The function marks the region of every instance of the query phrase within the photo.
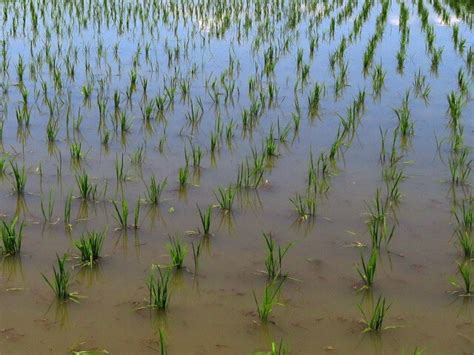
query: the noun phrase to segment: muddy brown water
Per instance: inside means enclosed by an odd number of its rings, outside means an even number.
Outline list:
[[[46,61],[35,79],[29,74],[32,16],[31,9],[23,13],[22,2],[0,2],[0,8],[10,15],[2,20],[1,40],[8,42],[9,72],[1,74],[9,90],[2,93],[3,155],[27,168],[26,194],[20,199],[12,190],[9,168],[0,182],[0,212],[7,221],[16,214],[25,222],[21,256],[0,259],[0,354],[68,353],[74,350],[105,349],[112,354],[159,353],[159,328],[165,330],[169,354],[250,354],[256,351],[269,351],[272,342],[283,340],[293,354],[409,354],[418,348],[429,354],[470,354],[474,349],[473,301],[453,294],[450,278],[458,278],[456,262],[462,259],[454,234],[453,193],[447,159],[450,144],[444,143],[438,153],[436,141],[449,136],[446,94],[457,89],[456,74],[461,67],[468,76],[468,85],[472,92],[472,77],[466,69],[465,56],[473,42],[472,17],[468,7],[441,2],[467,43],[463,55],[453,49],[452,28],[442,22],[431,2],[423,1],[436,34],[435,46],[445,48],[438,73],[432,73],[416,4],[408,3],[410,34],[404,72],[397,72],[396,53],[399,46],[399,4],[390,2],[383,38],[376,49],[373,64],[381,63],[387,73],[380,99],[372,98],[372,75],[362,76],[362,57],[383,6],[375,0],[359,37],[345,50],[349,80],[339,99],[334,97],[334,78],[329,69],[329,57],[344,36],[348,37],[355,17],[360,13],[364,1],[355,1],[353,15],[336,26],[334,39],[327,36],[331,20],[348,2],[337,2],[313,32],[321,35],[313,60],[309,60],[308,33],[310,18],[317,16],[309,1],[294,1],[303,17],[295,30],[286,30],[283,24],[289,12],[281,10],[266,15],[276,32],[273,37],[263,39],[262,49],[253,53],[259,20],[238,43],[236,22],[245,11],[254,16],[253,9],[238,11],[237,0],[221,11],[232,13],[228,30],[218,39],[203,21],[215,25],[221,22],[215,2],[205,2],[200,18],[157,17],[154,24],[152,12],[144,23],[134,10],[136,27],[117,32],[118,19],[105,21],[103,2],[90,1],[101,18],[100,31],[96,16],[88,16],[88,26],[80,28],[69,1],[62,14],[57,13],[62,1],[47,3],[32,1],[41,20],[32,53],[45,55],[45,27],[51,31],[51,51],[57,55],[64,82],[62,90],[57,93]],[[356,291],[361,282],[356,270],[362,251],[366,256],[368,248],[354,248],[355,241],[370,245],[366,210],[378,187],[384,187],[379,161],[380,127],[391,133],[398,125],[393,109],[398,107],[419,68],[432,88],[428,103],[412,94],[409,102],[415,134],[404,153],[402,165],[407,178],[401,184],[402,199],[395,212],[398,226],[389,247],[381,250],[374,288],[371,292]],[[239,164],[250,155],[252,145],[259,151],[272,126],[290,123],[296,96],[302,107],[301,128],[294,139],[279,145],[279,154],[264,171],[265,182],[258,189],[240,192],[229,215],[214,207],[210,236],[204,239],[199,271],[195,276],[190,243],[203,238],[190,232],[200,226],[197,208],[216,204],[215,189],[235,182]],[[366,106],[354,140],[337,159],[338,173],[332,177],[330,190],[318,200],[317,218],[300,222],[288,199],[306,188],[309,151],[317,155],[331,146],[342,116],[360,89],[367,89]],[[147,130],[141,118],[143,91],[139,83],[130,103],[125,99],[133,57],[140,46],[138,74],[149,79],[148,98],[163,92],[164,80],[179,72],[185,79],[194,63],[198,71],[191,81],[189,99],[201,98],[205,110],[198,130],[183,129],[191,105],[177,93],[173,110],[165,111],[167,124],[153,122],[153,131]],[[249,108],[248,79],[263,68],[263,49],[280,39],[290,38],[288,51],[280,56],[273,79],[279,90],[276,106],[265,111],[251,137],[241,135],[242,108]],[[57,301],[40,274],[51,276],[56,254],[78,255],[73,243],[86,231],[107,229],[101,262],[91,269],[78,267],[74,258],[67,263],[72,279],[71,289],[83,296],[78,303]],[[272,232],[278,243],[294,243],[283,262],[289,277],[267,324],[262,324],[257,317],[253,291],[259,299],[268,280],[264,274],[265,247],[261,232]],[[184,269],[174,273],[170,305],[166,312],[139,308],[147,303],[146,281],[152,264],[168,264],[168,234],[180,237],[188,246]],[[145,198],[145,184],[152,174],[169,181],[158,208],[142,203],[139,229],[118,230],[111,201],[126,196],[132,211],[138,198]],[[121,105],[133,120],[131,130],[123,136],[112,131],[109,146],[105,148],[97,131],[99,112],[96,101],[100,79],[106,80],[107,114],[113,113],[113,91],[121,91]],[[216,109],[206,89],[206,80],[220,77],[228,65],[229,51],[239,63],[233,106],[222,101]],[[71,230],[63,225],[63,207],[68,193],[78,196],[75,175],[85,169],[102,190],[108,181],[106,197],[94,202],[73,199]],[[379,334],[365,333],[359,305],[368,310],[381,294],[391,305],[384,325],[394,327]],[[27,65],[24,82],[29,91],[32,118],[29,129],[18,129],[14,111],[22,103],[15,72],[19,54]],[[40,76],[47,83],[50,98],[59,99],[60,130],[54,146],[48,145],[45,133],[49,111],[42,97]],[[193,172],[185,192],[178,189],[178,169],[185,165],[184,152],[190,141],[204,151],[200,170]],[[232,118],[237,125],[231,147],[223,140],[214,155],[209,152],[210,135],[219,114],[225,126]],[[322,99],[319,117],[311,121],[307,116],[307,97],[315,81],[325,83],[327,92]],[[302,47],[304,62],[311,64],[308,85],[295,91],[297,49]],[[462,114],[465,145],[473,145],[473,103],[468,99]],[[75,80],[66,79],[64,58],[69,47],[78,49]],[[66,126],[65,117],[69,91],[72,117],[79,111],[85,117],[78,133]],[[54,224],[43,222],[40,203],[54,190]],[[87,153],[79,168],[72,166],[68,144],[79,140]],[[115,175],[115,160],[123,154],[129,179],[118,187]],[[145,159],[141,169],[131,165],[129,156],[140,146],[145,146]],[[80,88],[89,81],[95,83],[90,106],[84,103]],[[180,47],[179,60],[168,65],[166,48]],[[110,1],[108,7],[120,9],[119,2],[140,10],[142,1]],[[98,43],[103,43],[105,59],[97,62]],[[151,42],[150,62],[146,63],[144,46]],[[63,32],[59,37],[53,25],[54,13]],[[113,55],[114,43],[119,43],[120,65]],[[456,195],[469,194],[469,188],[454,188]],[[167,138],[163,152],[157,148],[162,136]],[[171,2],[158,2],[156,6],[169,9]],[[62,160],[62,175],[58,176],[59,152]],[[17,36],[11,33],[16,20]],[[86,74],[85,61],[92,67]],[[189,54],[183,54],[187,40]]]

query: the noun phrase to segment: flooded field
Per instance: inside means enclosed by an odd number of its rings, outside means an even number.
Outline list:
[[[472,1],[318,0],[151,0],[5,0],[0,2],[0,314],[0,354],[321,354],[472,354],[474,350],[474,199],[472,195],[474,40]]]

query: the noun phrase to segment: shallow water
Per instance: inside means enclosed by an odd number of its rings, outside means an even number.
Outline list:
[[[472,8],[459,2],[422,2],[435,35],[434,48],[444,48],[438,70],[432,70],[418,3],[408,3],[410,31],[403,71],[397,70],[397,52],[400,46],[399,3],[389,2],[383,35],[366,76],[363,71],[363,56],[385,2],[365,1],[371,9],[359,35],[348,41],[355,20],[362,12],[364,1],[313,1],[215,2],[149,2],[129,1],[41,2],[33,0],[29,2],[4,1],[1,38],[7,45],[8,66],[2,72],[3,156],[26,168],[28,179],[23,197],[13,191],[9,163],[0,184],[0,212],[7,222],[16,214],[25,224],[21,255],[1,259],[0,288],[0,353],[67,353],[73,350],[101,349],[120,354],[159,352],[159,328],[165,331],[170,354],[243,354],[269,350],[272,342],[283,340],[292,353],[410,354],[417,348],[429,354],[469,354],[474,348],[473,300],[453,293],[452,277],[460,284],[456,263],[464,260],[455,236],[456,220],[452,212],[470,196],[470,177],[462,184],[452,184],[448,161],[451,151],[447,94],[458,91],[458,70],[465,72],[468,90],[473,91],[473,69],[466,58],[473,43]],[[380,160],[381,130],[387,130],[387,147],[398,125],[396,113],[408,88],[414,135],[395,144],[403,159],[397,165],[407,177],[400,184],[401,200],[390,208],[389,221],[397,226],[390,244],[381,247],[374,286],[370,292],[358,290],[360,254],[369,255],[371,242],[367,226],[367,210],[378,188],[385,191]],[[352,139],[345,139],[331,169],[328,192],[317,195],[317,216],[300,219],[289,200],[308,187],[308,160],[330,150],[347,108],[362,89],[366,91],[365,106]],[[256,188],[239,190],[231,214],[214,206],[210,237],[194,233],[200,225],[197,206],[217,205],[216,189],[236,182],[239,165],[256,150],[260,155],[272,129],[276,137],[279,127],[290,127],[287,142],[276,140],[279,155],[267,158],[263,182]],[[270,232],[280,244],[294,243],[282,264],[288,277],[268,323],[259,322],[253,292],[260,298],[268,281],[264,273],[266,252],[262,232]],[[148,301],[146,282],[152,265],[170,263],[167,249],[168,235],[178,236],[188,247],[184,270],[174,271],[170,304],[166,312],[142,308]],[[40,273],[51,277],[56,255],[69,254],[67,266],[72,276],[71,289],[83,296],[78,302],[57,302]],[[79,267],[74,241],[90,230],[106,230],[103,256],[93,268]],[[368,311],[382,294],[391,305],[381,333],[362,333],[365,327],[358,305]],[[118,229],[113,203],[124,198],[130,203],[130,222],[137,199],[142,199],[139,228]],[[175,102],[148,123],[141,118],[145,105],[175,85]],[[190,167],[190,180],[185,188],[178,187],[178,168],[186,166],[184,151],[191,152],[191,145],[203,148],[201,168]],[[75,176],[85,170],[99,187],[96,202],[80,199]],[[467,93],[461,119],[465,146],[472,146],[474,104]],[[157,208],[144,201],[151,176],[169,181]],[[266,106],[253,129],[243,130],[242,113],[262,96]],[[316,118],[308,115],[308,97],[316,81],[326,86]],[[114,93],[120,92],[120,110],[129,116],[132,125],[126,133],[114,127]],[[56,140],[48,144],[46,129],[50,113],[42,86],[43,81],[60,128]],[[20,128],[14,111],[23,106],[22,85],[29,91],[30,126]],[[274,73],[264,75],[264,52],[272,45],[280,50]],[[380,96],[373,95],[372,72],[379,62],[386,74]],[[414,78],[420,70],[432,90],[426,100],[415,93]],[[44,222],[40,202],[47,203],[50,190],[55,202],[51,223]],[[330,59],[344,37],[348,42],[342,61],[331,70]],[[71,229],[64,226],[63,207],[69,192],[73,193]],[[194,269],[190,243],[204,242],[197,275]],[[215,151],[211,152],[210,140],[220,116],[224,130]],[[81,142],[84,155],[80,163],[71,160],[70,143]],[[192,128],[185,116],[198,107],[202,99],[202,119]],[[335,24],[334,35],[330,34],[331,20],[352,3],[352,14]],[[116,161],[123,157],[128,179],[121,183],[116,180]],[[297,50],[302,49],[302,62],[309,65],[308,78],[301,84]],[[335,95],[335,81],[347,63],[347,84]],[[465,39],[465,49],[453,48],[453,25],[459,26],[459,39]],[[127,99],[131,69],[135,68],[138,76],[135,92]],[[143,146],[146,157],[140,166],[131,162],[131,155]],[[26,67],[23,84],[19,83],[17,70],[20,54]],[[297,131],[292,124],[297,100],[300,107],[301,124]],[[279,89],[273,104],[269,103],[268,83]],[[232,97],[225,103],[225,85],[236,85]],[[230,141],[226,140],[225,129],[231,121],[236,124]],[[82,87],[93,84],[90,102],[84,99]],[[107,100],[102,127],[98,98]],[[74,78],[68,76],[67,57],[76,64]],[[311,58],[309,36],[320,38]],[[211,95],[214,79],[220,102],[215,103]],[[249,81],[255,80],[256,98],[249,94]],[[72,123],[79,113],[84,117],[78,130]],[[438,11],[442,7],[451,21],[446,25]],[[104,130],[110,131],[110,143],[102,144]],[[189,86],[189,94],[182,95],[182,82]],[[141,78],[149,79],[146,95]],[[37,16],[37,34],[31,29]],[[288,21],[298,14],[294,27]],[[30,64],[35,66],[36,75],[31,75]]]

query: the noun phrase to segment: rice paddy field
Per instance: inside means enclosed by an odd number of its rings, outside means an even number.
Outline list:
[[[472,354],[474,350],[474,200],[472,193],[474,42],[473,1],[425,0],[1,0],[0,13],[0,354]]]

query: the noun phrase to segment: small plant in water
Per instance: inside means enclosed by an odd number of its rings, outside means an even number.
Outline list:
[[[114,209],[116,213],[114,217],[115,217],[119,224],[121,229],[127,229],[128,227],[128,218],[129,212],[128,203],[126,199],[122,199],[120,206],[116,201],[112,201],[114,208]]]
[[[367,288],[371,287],[374,281],[375,274],[376,270],[378,253],[377,249],[373,248],[368,261],[365,261],[362,255],[360,256],[361,260],[361,267],[356,269],[364,283],[364,287]]]
[[[282,277],[282,263],[284,258],[288,251],[293,245],[291,242],[284,247],[276,244],[271,234],[263,233],[263,237],[267,248],[267,255],[265,260],[265,264],[268,276],[271,279]]]
[[[167,247],[169,251],[172,262],[172,266],[173,266],[179,269],[183,266],[184,259],[186,255],[187,251],[187,247],[183,245],[179,239],[169,236],[169,240],[170,242],[167,246]]]
[[[231,185],[230,184],[227,188],[223,188],[219,187],[217,193],[214,193],[218,201],[220,208],[225,211],[231,211],[232,209],[233,202],[236,194],[236,189]]]
[[[97,232],[93,231],[82,235],[80,240],[75,242],[76,248],[80,251],[81,255],[81,260],[84,265],[92,266],[99,258],[101,253],[102,248],[104,239],[104,232]]]
[[[463,281],[464,285],[460,285],[455,280],[451,281],[451,284],[456,287],[462,290],[463,290],[462,296],[472,296],[472,290],[473,292],[472,285],[473,287],[472,280],[472,272],[471,268],[470,261],[466,261],[458,264],[458,271]]]
[[[285,280],[285,278],[278,280],[274,280],[270,283],[266,285],[261,303],[258,302],[255,292],[253,293],[255,302],[257,307],[257,311],[258,315],[262,322],[267,322],[272,310],[274,305],[276,305],[278,296]]]
[[[149,306],[153,308],[164,310],[167,308],[170,298],[170,291],[171,269],[166,269],[166,271],[162,271],[161,268],[157,268],[158,270],[158,275],[156,276],[152,273],[149,277],[147,283],[149,294]]]
[[[76,294],[69,291],[70,280],[70,276],[69,272],[65,269],[66,258],[65,254],[61,259],[57,254],[57,270],[53,265],[53,270],[54,276],[51,282],[43,273],[42,275],[44,279],[53,291],[59,300],[66,300],[68,299],[75,300]]]
[[[0,227],[1,239],[3,244],[0,250],[2,254],[10,256],[20,253],[23,236],[23,228],[24,224],[22,222],[17,229],[17,216],[9,223],[3,221]]]
[[[383,328],[383,324],[386,314],[390,307],[390,305],[387,305],[384,297],[383,299],[380,295],[376,304],[369,317],[364,311],[360,305],[359,308],[363,315],[366,326],[363,332],[370,332],[372,331],[379,332],[387,328]]]
[[[17,164],[18,163],[10,162],[13,174],[14,179],[13,186],[14,190],[16,191],[18,195],[22,195],[24,192],[27,180],[27,177],[24,166],[20,169]]]
[[[212,206],[209,206],[204,212],[197,206],[198,211],[200,220],[201,220],[202,232],[205,236],[210,234],[211,226]]]

